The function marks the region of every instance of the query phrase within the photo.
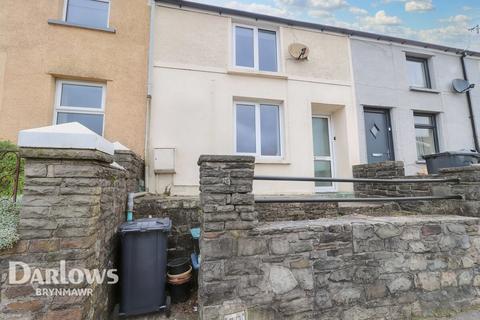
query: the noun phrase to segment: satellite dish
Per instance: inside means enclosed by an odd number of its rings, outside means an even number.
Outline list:
[[[291,56],[296,59],[299,60],[306,60],[308,57],[309,53],[309,49],[306,45],[299,43],[294,43],[290,44],[288,49]]]
[[[467,80],[459,79],[455,79],[452,83],[453,90],[458,93],[462,93],[466,92],[475,87],[475,84],[470,84]]]

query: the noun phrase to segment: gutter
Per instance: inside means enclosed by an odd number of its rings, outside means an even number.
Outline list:
[[[477,152],[480,151],[479,143],[477,133],[475,120],[474,116],[472,103],[470,90],[467,90],[466,93],[467,100],[469,113],[470,122],[471,124],[474,143],[475,149]],[[465,59],[467,57],[467,53],[468,52],[464,51],[461,56],[461,61],[464,80],[468,81],[468,76],[466,68]]]

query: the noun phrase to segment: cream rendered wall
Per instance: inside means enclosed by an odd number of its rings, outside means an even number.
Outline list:
[[[311,117],[313,113],[331,114],[336,133],[335,151],[337,158],[336,176],[351,177],[351,165],[358,162],[357,121],[353,107],[348,41],[346,37],[270,24],[266,26],[278,28],[281,52],[279,73],[241,72],[231,66],[232,49],[232,22],[263,26],[261,22],[249,21],[216,14],[161,6],[156,7],[152,103],[149,147],[152,157],[154,148],[175,148],[175,174],[155,175],[151,167],[149,191],[163,192],[172,185],[171,194],[193,194],[198,192],[198,168],[196,163],[200,154],[234,154],[234,100],[249,100],[281,103],[284,126],[283,134],[284,160],[271,160],[257,159],[256,174],[296,176],[313,176],[313,145]],[[314,191],[313,183],[283,182],[262,182],[256,181],[255,192],[261,194],[293,194],[310,193]],[[308,61],[300,62],[288,56],[288,45],[293,42],[300,42],[308,45],[312,51]],[[351,190],[351,185],[339,185],[341,191]]]
[[[437,120],[440,151],[451,151],[473,148],[472,130],[470,125],[466,95],[453,93],[451,87],[452,79],[463,78],[459,55],[420,48],[384,43],[365,39],[351,38],[353,69],[357,106],[361,162],[367,162],[367,157],[363,111],[363,106],[390,108],[395,156],[396,160],[401,160],[405,162],[407,174],[414,174],[425,171],[425,166],[417,162],[413,111],[421,111],[438,113]],[[436,93],[411,91],[408,84],[406,64],[406,52],[430,56],[430,68],[433,89],[439,91]],[[470,71],[478,75],[478,60],[470,59]],[[471,92],[480,103],[478,86]]]

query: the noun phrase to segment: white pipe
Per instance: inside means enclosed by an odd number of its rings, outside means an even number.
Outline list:
[[[155,15],[155,9],[156,5],[155,0],[149,0],[150,12],[150,22],[149,39],[148,56],[147,79],[147,103],[146,108],[145,131],[145,143],[144,147],[145,169],[144,177],[145,185],[145,190],[148,191],[149,187],[150,155],[149,137],[150,135],[150,113],[151,105],[152,85],[152,81],[153,57],[154,37]]]

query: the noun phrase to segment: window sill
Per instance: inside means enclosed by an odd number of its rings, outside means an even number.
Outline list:
[[[418,87],[410,86],[410,91],[421,92],[436,94],[438,94],[441,92],[439,91],[434,89]]]
[[[60,25],[70,27],[86,29],[111,33],[116,33],[116,29],[112,28],[106,28],[89,26],[87,25],[70,23],[62,20],[50,19],[49,18],[48,23],[48,24],[55,25]]]
[[[424,160],[418,160],[417,159],[416,164],[425,165],[426,163],[426,161]]]
[[[269,72],[253,70],[237,69],[227,69],[227,74],[237,75],[246,76],[251,76],[268,78],[279,79],[288,79],[288,77],[286,74],[275,72]]]
[[[286,165],[290,165],[291,163],[290,161],[283,159],[276,159],[258,158],[258,156],[255,160],[255,164],[267,164]]]

